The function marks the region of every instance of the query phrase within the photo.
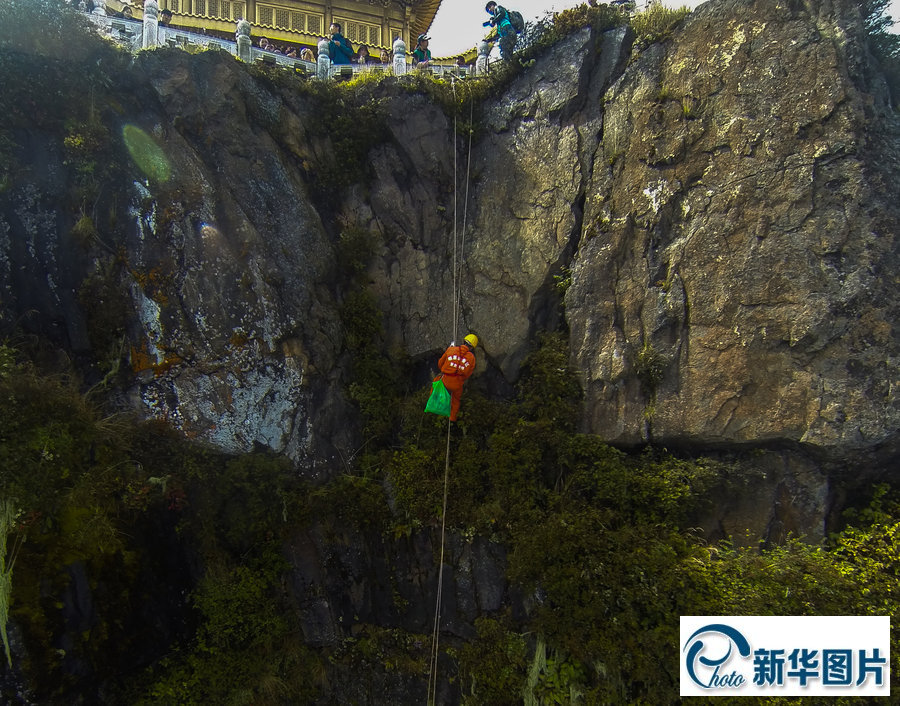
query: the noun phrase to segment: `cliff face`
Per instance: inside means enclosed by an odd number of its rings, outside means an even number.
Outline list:
[[[667,472],[680,476],[673,505],[709,486],[718,497],[689,519],[709,539],[822,537],[829,512],[840,505],[832,478],[889,476],[898,453],[897,228],[900,127],[867,46],[855,2],[755,2],[720,0],[701,6],[660,43],[639,44],[630,30],[577,30],[483,100],[470,82],[443,93],[415,77],[340,88],[237,62],[224,53],[162,49],[133,57],[79,43],[77,56],[62,58],[54,41],[0,54],[5,103],[0,113],[0,334],[38,334],[72,356],[91,384],[103,384],[123,408],[166,421],[183,435],[234,454],[264,448],[291,459],[290,482],[336,475],[351,466],[365,439],[353,385],[370,349],[411,373],[406,392],[427,386],[427,369],[454,334],[454,270],[459,267],[460,336],[470,329],[481,337],[477,375],[467,384],[491,395],[507,395],[542,330],[563,331],[586,399],[578,428],[624,448],[649,442],[722,456],[691,473],[651,466],[654,482]],[[633,520],[624,511],[611,526],[602,511],[641,503],[631,466],[613,466],[590,436],[572,443],[570,476],[597,463],[584,497],[590,521],[519,519],[540,546],[511,545],[490,524],[516,506],[514,490],[539,478],[541,493],[564,480],[542,453],[559,424],[527,423],[493,437],[491,425],[508,410],[485,415],[478,401],[454,434],[454,489],[498,495],[478,529],[449,525],[442,573],[431,499],[440,498],[440,453],[391,449],[399,473],[348,475],[314,490],[304,484],[290,508],[273,465],[247,465],[187,445],[197,457],[160,452],[162,471],[121,495],[136,507],[155,502],[162,516],[133,532],[150,559],[133,580],[154,595],[123,626],[164,623],[147,646],[122,648],[130,668],[158,659],[184,631],[185,595],[211,567],[200,538],[223,527],[242,560],[256,544],[277,545],[277,591],[305,645],[331,649],[359,639],[372,669],[339,660],[328,668],[332,701],[421,703],[423,664],[441,574],[444,631],[461,643],[481,635],[476,619],[508,612],[520,633],[545,597],[542,582],[560,542],[563,573],[594,551],[572,583],[593,586],[578,599],[602,604],[615,630],[623,600],[651,607],[684,586],[646,582],[642,554],[631,555]],[[54,662],[107,610],[102,577],[123,575],[113,560],[104,568],[56,558],[67,574],[59,589],[32,576],[46,605],[63,606],[58,641],[45,645]],[[375,644],[394,647],[412,667],[392,675]],[[108,459],[92,447],[80,451],[112,469],[133,465],[130,449]],[[81,679],[89,675],[73,649],[61,671]],[[167,464],[191,480],[166,491]],[[38,468],[49,449],[41,438],[27,450]],[[183,511],[196,520],[184,537],[172,528]],[[440,687],[455,703],[463,680]]]
[[[888,194],[897,172],[896,128],[876,82],[870,82],[858,18],[848,3],[709,3],[691,15],[672,43],[657,45],[637,58],[605,98],[603,138],[594,156],[581,241],[566,302],[575,353],[589,399],[588,426],[598,434],[624,441],[723,443],[798,442],[815,452],[846,460],[886,444],[888,453],[896,453],[897,302],[890,272],[896,260],[897,211]]]
[[[367,278],[385,314],[385,350],[402,350],[414,360],[429,360],[452,338],[453,227],[458,222],[462,320],[484,343],[478,370],[512,382],[537,330],[559,325],[562,289],[572,354],[586,393],[584,429],[616,443],[692,444],[697,447],[784,446],[841,467],[864,453],[868,463],[882,463],[898,452],[896,232],[899,214],[890,189],[898,171],[898,126],[866,48],[861,22],[853,3],[743,2],[723,0],[701,6],[664,42],[633,49],[630,32],[580,30],[550,51],[488,103],[474,106],[474,143],[436,104],[390,80],[368,89],[375,112],[365,113],[285,78],[252,71],[225,55],[162,50],[141,55],[115,80],[116,100],[101,112],[110,150],[127,165],[86,204],[61,206],[56,194],[75,174],[61,135],[6,117],[4,150],[27,167],[0,193],[0,289],[6,320],[27,320],[77,353],[97,360],[97,310],[121,309],[114,348],[127,353],[129,403],[144,414],[167,419],[186,434],[232,452],[265,446],[291,457],[306,474],[334,471],[357,444],[353,407],[346,399],[347,370],[341,306],[350,289],[342,274],[341,232],[352,226],[379,236]],[[81,214],[89,215],[97,237],[84,239]],[[123,264],[122,275],[108,276],[113,261]],[[467,84],[458,84],[465,118]]]

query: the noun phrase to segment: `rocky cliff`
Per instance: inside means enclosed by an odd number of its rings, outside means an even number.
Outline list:
[[[454,334],[456,286],[459,292],[458,338],[471,329],[481,337],[477,375],[468,385],[495,398],[509,396],[541,332],[561,332],[585,400],[576,427],[624,449],[645,444],[730,456],[738,478],[701,522],[706,536],[823,536],[836,479],[893,476],[898,451],[896,235],[900,210],[893,193],[900,173],[900,128],[855,2],[713,0],[697,9],[660,41],[643,41],[629,28],[580,28],[520,68],[487,82],[439,87],[421,76],[328,86],[272,68],[244,66],[225,53],[161,49],[132,56],[84,44],[70,66],[52,43],[0,54],[6,101],[0,119],[0,297],[4,334],[33,334],[68,352],[90,383],[106,389],[120,408],[165,421],[182,436],[233,454],[265,448],[290,459],[296,474],[317,482],[351,467],[366,439],[356,379],[373,351],[406,376],[403,393],[424,387],[436,356]],[[304,640],[315,647],[360,637],[357,623],[421,635],[428,631],[436,576],[436,533],[413,523],[369,531],[331,517],[293,530],[280,548],[290,564],[283,592],[292,594]],[[507,577],[507,549],[500,540],[452,535],[448,547],[447,622],[455,638],[470,639],[477,617],[509,608],[519,618],[542,601],[540,591],[525,598]],[[529,463],[540,456],[541,428],[534,439],[511,434]],[[224,505],[234,517],[254,481],[243,479]],[[517,456],[499,436],[490,452],[515,467]],[[404,489],[381,478],[391,512]],[[410,466],[429,468],[434,459],[412,453]],[[569,537],[565,522],[539,527]],[[422,685],[397,687],[399,703]],[[419,638],[405,653],[425,660]],[[256,503],[271,515],[277,494]],[[599,494],[591,513],[613,501]]]
[[[854,3],[709,2],[690,15],[665,42],[635,46],[630,30],[577,31],[486,101],[464,83],[454,86],[460,123],[474,114],[473,138],[428,96],[388,79],[353,100],[242,66],[224,54],[157,50],[80,80],[108,96],[107,105],[72,111],[66,129],[49,117],[25,124],[27,102],[58,118],[67,108],[52,97],[14,93],[4,132],[8,161],[21,167],[2,192],[0,288],[6,321],[25,321],[87,359],[127,360],[130,406],[227,451],[264,447],[290,456],[305,473],[333,472],[358,443],[346,394],[346,352],[341,307],[350,284],[341,285],[341,233],[355,227],[377,237],[367,279],[385,316],[385,349],[428,362],[453,334],[453,257],[460,263],[460,327],[478,331],[484,344],[479,367],[495,384],[513,381],[538,329],[559,327],[562,290],[572,355],[585,391],[584,429],[615,443],[732,447],[777,446],[813,456],[817,466],[883,465],[896,455],[898,419],[895,261],[897,124]],[[92,161],[91,192],[61,205],[58,194],[78,183],[88,157],[122,163],[101,173]],[[74,123],[99,119],[102,138],[93,156]]]
[[[855,7],[841,3],[708,3],[686,21],[676,40],[644,51],[604,97],[604,124],[586,191],[587,203],[567,301],[574,353],[584,376],[590,429],[611,439],[712,444],[796,443],[816,454],[847,461],[864,452],[897,453],[896,300],[890,272],[896,253],[897,213],[888,195],[897,175],[896,129],[887,97],[870,71]]]

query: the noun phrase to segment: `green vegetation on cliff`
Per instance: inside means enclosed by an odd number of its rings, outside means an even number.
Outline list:
[[[293,533],[322,526],[339,533],[349,528],[389,544],[432,530],[440,513],[445,421],[420,412],[425,392],[397,402],[404,411],[373,435],[362,469],[315,489],[299,482],[284,461],[264,454],[228,457],[177,439],[163,428],[103,416],[67,373],[44,374],[3,347],[0,496],[18,509],[6,549],[18,548],[8,612],[26,652],[13,654],[15,668],[28,676],[41,698],[61,700],[102,680],[118,702],[184,704],[239,702],[269,704],[326,701],[347,668],[412,680],[424,680],[426,636],[364,623],[329,648],[306,645],[293,619],[299,597],[288,589],[283,543]],[[691,528],[730,469],[723,460],[680,458],[657,448],[627,455],[575,430],[580,393],[567,368],[567,354],[560,338],[549,336],[530,358],[516,400],[502,404],[469,389],[453,443],[448,527],[461,542],[486,541],[505,548],[511,595],[523,596],[476,620],[474,638],[441,640],[454,664],[464,704],[535,703],[669,703],[677,692],[679,615],[691,614],[895,614],[900,607],[900,507],[886,487],[822,547],[795,540],[769,547],[706,543]],[[73,613],[77,594],[88,587],[95,598]],[[361,366],[357,385],[378,371]],[[894,638],[893,675],[898,673],[898,643]],[[150,614],[157,612],[157,628],[148,632]],[[64,635],[81,636],[60,649]]]

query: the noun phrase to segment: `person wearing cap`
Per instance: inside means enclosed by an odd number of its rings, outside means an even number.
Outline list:
[[[451,408],[450,421],[456,421],[459,409],[463,385],[468,378],[475,370],[476,362],[473,350],[478,346],[478,337],[471,333],[465,336],[462,346],[458,346],[452,341],[440,359],[438,365],[440,373],[434,380],[436,381],[440,379],[451,396]]]
[[[412,53],[412,64],[420,68],[427,68],[432,60],[432,56],[428,46],[430,38],[425,33],[418,35],[416,48]]]
[[[505,59],[511,59],[516,42],[517,35],[515,29],[511,23],[508,11],[502,6],[498,5],[495,1],[491,0],[485,5],[485,10],[491,17],[488,21],[484,22],[483,27],[491,26],[496,28],[499,41],[501,57]]]

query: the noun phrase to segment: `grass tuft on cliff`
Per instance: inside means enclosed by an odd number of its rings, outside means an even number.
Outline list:
[[[690,13],[690,9],[685,6],[675,9],[666,7],[659,0],[655,0],[645,10],[637,13],[631,19],[631,26],[640,41],[649,44],[661,41],[668,37],[680,21]]]

